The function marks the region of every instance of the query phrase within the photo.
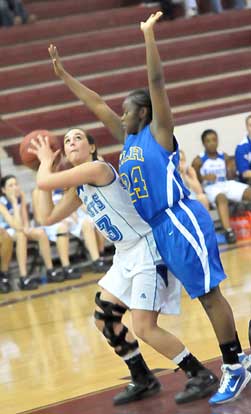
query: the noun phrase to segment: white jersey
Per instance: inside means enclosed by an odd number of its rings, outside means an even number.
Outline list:
[[[77,194],[86,207],[87,213],[92,219],[99,230],[103,233],[104,237],[108,239],[115,244],[116,248],[123,249],[128,249],[137,243],[140,239],[151,231],[150,226],[139,216],[134,207],[127,191],[122,184],[119,176],[115,170],[111,167],[114,173],[114,180],[109,184],[105,186],[95,186],[87,184],[81,185],[77,187]]]
[[[224,155],[224,153],[220,152],[217,153],[217,157],[215,158],[210,158],[205,152],[200,155],[200,157],[202,164],[200,171],[201,176],[207,175],[209,174],[213,174],[216,176],[216,180],[214,182],[208,181],[203,181],[203,185],[204,187],[220,182],[224,182],[227,180],[226,163]]]

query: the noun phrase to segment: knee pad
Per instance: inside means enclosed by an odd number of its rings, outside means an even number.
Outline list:
[[[128,331],[127,327],[124,326],[119,334],[115,334],[113,327],[113,323],[120,323],[123,315],[127,309],[119,305],[100,299],[101,292],[97,292],[95,299],[95,303],[101,308],[103,312],[101,312],[96,310],[94,314],[95,319],[104,321],[103,333],[108,341],[109,345],[115,348],[119,347],[119,350],[115,349],[115,352],[120,356],[124,356],[130,351],[132,351],[138,348],[138,341],[135,340],[134,342],[130,343],[126,341],[125,337]],[[115,312],[116,314],[112,313]]]

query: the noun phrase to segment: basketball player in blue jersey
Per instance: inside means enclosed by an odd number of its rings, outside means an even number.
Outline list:
[[[210,404],[219,404],[236,399],[251,379],[251,375],[239,360],[238,352],[246,363],[251,363],[243,354],[236,330],[231,307],[221,293],[219,283],[226,278],[220,259],[213,223],[208,213],[200,203],[189,198],[189,191],[185,186],[178,172],[179,154],[177,141],[173,135],[173,120],[171,110],[165,89],[165,82],[160,59],[154,36],[154,25],[161,16],[161,11],[149,16],[148,21],[140,23],[145,41],[149,92],[141,89],[131,92],[124,101],[122,118],[117,115],[104,101],[99,95],[76,80],[65,71],[60,61],[55,46],[51,45],[49,49],[55,72],[66,84],[104,124],[117,139],[125,143],[120,158],[120,173],[122,181],[127,188],[135,208],[141,217],[151,226],[158,249],[167,266],[180,281],[192,298],[199,298],[210,320],[217,337],[223,357],[223,377],[217,393],[209,400]],[[176,397],[177,402],[182,401],[183,393]]]
[[[98,284],[103,290],[96,295],[97,308],[95,314],[96,323],[118,355],[123,358],[131,372],[132,382],[125,390],[114,398],[114,404],[123,404],[155,394],[160,388],[159,382],[148,369],[139,350],[138,343],[133,336],[121,322],[122,317],[128,308],[131,309],[132,320],[135,334],[159,352],[170,359],[183,370],[189,379],[185,390],[178,402],[189,402],[209,395],[217,388],[218,382],[216,376],[202,365],[175,336],[159,327],[157,321],[159,313],[177,313],[180,299],[180,282],[169,273],[167,283],[167,270],[160,257],[149,225],[142,220],[132,205],[128,191],[122,187],[120,177],[110,165],[98,160],[93,138],[77,127],[69,131],[65,135],[64,146],[66,157],[75,167],[67,171],[56,173],[51,172],[54,156],[47,142],[40,138],[40,143],[34,143],[35,148],[29,150],[37,155],[41,162],[37,177],[38,186],[44,191],[40,191],[39,207],[45,225],[50,225],[67,217],[82,204],[86,205],[87,212],[103,235],[115,244],[116,250],[112,267]],[[69,189],[54,207],[50,190],[61,187]]]
[[[229,156],[225,153],[218,151],[218,136],[215,130],[209,129],[203,132],[201,136],[202,141],[205,151],[195,158],[192,164],[196,171],[198,177],[204,188],[205,193],[210,203],[213,207],[217,207],[222,226],[225,231],[225,236],[227,243],[236,243],[236,236],[230,224],[230,218],[228,201],[240,202],[241,201],[251,201],[251,188],[246,184],[233,180],[227,178],[227,164],[229,160]]]

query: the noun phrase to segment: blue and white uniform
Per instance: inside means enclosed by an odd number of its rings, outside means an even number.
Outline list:
[[[97,227],[107,239],[114,243],[116,250],[113,261],[113,265],[103,278],[99,281],[99,285],[123,302],[131,309],[138,309],[159,311],[163,313],[179,313],[181,285],[169,272],[167,286],[166,272],[162,273],[164,266],[157,248],[149,225],[140,218],[133,206],[126,189],[122,186],[120,178],[116,171],[111,167],[114,173],[114,180],[106,186],[81,185],[77,187],[77,194],[86,207],[87,212]]]
[[[220,194],[224,194],[227,198],[227,199],[235,202],[239,202],[243,199],[243,194],[248,187],[248,185],[239,182],[234,180],[228,180],[227,177],[226,163],[225,156],[223,152],[218,152],[216,158],[210,158],[205,151],[204,153],[200,154],[200,159],[202,164],[200,170],[201,177],[209,174],[213,174],[216,176],[216,180],[214,182],[210,181],[203,181],[204,191],[210,203],[215,207],[216,203],[215,204],[216,197]]]
[[[251,170],[251,137],[247,136],[237,145],[235,153],[236,166],[240,179],[244,179],[242,175],[244,171]]]
[[[181,282],[189,294],[193,298],[201,296],[207,293],[221,282],[226,277],[221,263],[213,223],[208,213],[202,205],[197,201],[189,198],[189,191],[185,186],[178,172],[179,156],[178,145],[174,137],[175,152],[169,152],[160,145],[151,134],[150,126],[148,125],[136,135],[128,135],[120,159],[120,176],[128,190],[135,208],[143,219],[151,226],[158,249],[167,266]]]
[[[1,214],[0,215],[0,228],[2,228],[6,230],[11,237],[14,237],[16,230],[9,225]],[[10,215],[14,215],[14,212],[12,204],[5,196],[1,196],[0,199],[0,203],[5,206],[5,207],[8,211]],[[21,199],[18,199],[18,206],[21,207]]]
[[[62,231],[62,224],[66,231],[71,234],[80,239],[82,235],[82,231],[83,221],[87,220],[93,223],[90,219],[86,212],[80,207],[76,212],[76,214],[70,216],[65,219],[61,222],[57,223],[47,226],[42,226],[46,233],[50,241],[56,242],[58,236]],[[52,192],[52,200],[54,204],[57,204],[61,199],[63,195],[63,191],[61,189],[57,189]],[[64,229],[63,232],[64,234]]]

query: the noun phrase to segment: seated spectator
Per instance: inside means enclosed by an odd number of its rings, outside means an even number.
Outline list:
[[[250,185],[251,185],[251,113],[246,119],[246,123],[247,133],[246,137],[239,143],[236,149],[235,154],[236,167],[241,181]]]
[[[0,0],[0,26],[10,26],[29,23],[36,21],[36,17],[33,13],[29,15],[24,6],[22,2],[22,0]]]
[[[47,226],[43,227],[47,233],[50,240],[52,241],[56,241],[60,259],[63,267],[63,271],[66,278],[75,278],[73,270],[70,265],[69,260],[69,233],[79,238],[82,237],[86,247],[90,255],[92,262],[91,268],[93,272],[99,272],[103,273],[107,271],[108,267],[101,256],[104,251],[104,239],[101,233],[96,228],[93,222],[81,206],[77,211],[68,218],[59,223],[55,224],[52,226]],[[39,208],[37,208],[39,205],[39,190],[36,188],[33,192],[33,205],[35,208],[34,213],[39,223],[41,222],[40,217]],[[64,191],[58,190],[53,192],[52,197],[54,204],[58,203],[62,197]],[[61,233],[60,238],[56,235]]]
[[[202,203],[208,211],[209,209],[209,203],[207,198],[198,179],[195,169],[191,166],[187,166],[185,154],[183,150],[180,150],[179,153],[180,157],[179,168],[180,174],[186,186],[187,186],[191,193],[191,198],[196,199]]]
[[[192,163],[197,173],[199,180],[203,184],[204,190],[210,203],[213,207],[216,205],[218,211],[222,226],[225,231],[225,236],[228,243],[236,243],[236,237],[234,232],[230,225],[229,209],[228,204],[228,200],[239,202],[243,200],[251,200],[251,189],[248,185],[232,180],[228,180],[227,175],[227,163],[229,158],[227,154],[218,151],[218,137],[216,131],[209,129],[203,132],[201,137],[205,150],[201,155],[196,157]]]
[[[103,255],[104,253],[104,245],[105,241],[103,235],[98,231],[90,217],[85,211],[85,206],[80,206],[76,212],[71,216],[71,220],[68,221],[69,225],[69,232],[77,237],[82,237],[84,241],[86,247],[90,255],[92,262],[91,268],[93,272],[102,273],[106,272],[108,270],[109,266],[105,263]]]
[[[68,227],[67,222],[63,221],[50,226],[44,226],[42,227],[46,233],[49,240],[56,243],[58,253],[60,261],[62,266],[62,270],[63,278],[68,280],[77,279],[81,278],[81,272],[74,270],[70,264],[69,251],[69,238]],[[36,224],[41,224],[41,219],[40,214],[38,206],[39,190],[35,188],[32,193],[32,207],[34,218]],[[55,192],[53,199],[55,203],[59,196],[58,192]]]
[[[24,194],[21,190],[14,175],[6,175],[1,180],[1,191],[3,195],[0,198],[0,227],[6,230],[10,236],[16,241],[16,254],[20,275],[19,285],[21,289],[29,290],[38,288],[39,283],[37,278],[33,278],[27,275],[27,240],[36,240],[39,245],[40,252],[44,261],[47,272],[47,277],[50,282],[58,282],[63,280],[61,275],[58,275],[53,268],[50,252],[50,247],[48,238],[43,229],[37,229],[29,227],[28,212]]]
[[[1,261],[0,282],[0,292],[3,293],[8,293],[10,290],[10,279],[8,271],[13,251],[13,241],[12,239],[6,230],[2,228],[0,228],[0,255]]]
[[[222,1],[220,0],[210,0],[210,6],[212,11],[216,13],[220,13],[224,10],[222,5]],[[234,9],[241,9],[245,8],[245,0],[232,0],[232,2],[231,2]]]

